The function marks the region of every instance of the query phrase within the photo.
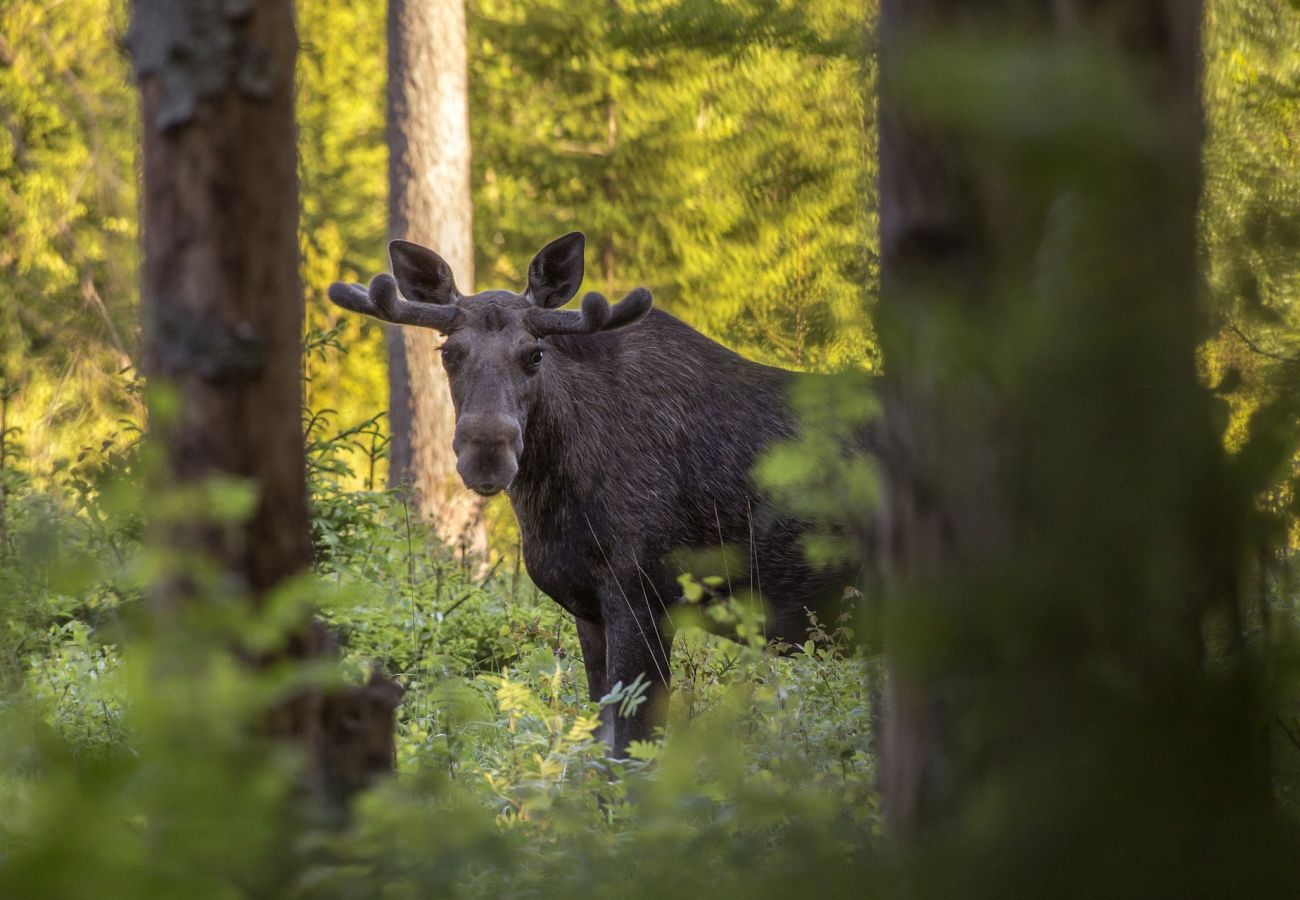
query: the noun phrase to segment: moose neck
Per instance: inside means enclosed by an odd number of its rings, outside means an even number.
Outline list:
[[[549,338],[538,392],[527,421],[518,475],[508,492],[525,536],[589,527],[588,522],[570,522],[572,516],[586,517],[594,530],[617,527],[618,510],[637,510],[659,501],[665,490],[677,490],[693,478],[706,479],[713,473],[691,468],[689,458],[708,459],[715,448],[709,435],[728,428],[781,437],[790,431],[785,392],[792,374],[744,359],[662,311],[652,310],[643,320],[627,328],[590,335]],[[714,463],[748,467],[748,462],[729,459],[724,452]]]
[[[564,499],[579,499],[594,490],[601,444],[608,439],[599,425],[606,409],[628,405],[622,380],[613,374],[616,349],[610,345],[622,342],[607,335],[549,339],[547,364],[543,366],[542,383],[528,418],[518,474],[509,494],[522,523],[526,518],[549,515]]]

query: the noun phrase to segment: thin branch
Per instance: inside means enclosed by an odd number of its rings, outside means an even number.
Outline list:
[[[1250,350],[1257,354],[1273,360],[1285,363],[1293,363],[1300,362],[1300,357],[1289,356],[1265,349],[1260,346],[1243,332],[1235,322],[1230,322],[1229,327]]]
[[[110,313],[106,304],[99,293],[92,275],[84,271],[81,281],[81,287],[82,295],[87,304],[91,306],[106,326],[109,333],[111,346],[117,353],[119,369],[124,370],[135,364]]]

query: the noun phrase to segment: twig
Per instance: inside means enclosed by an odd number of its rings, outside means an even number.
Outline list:
[[[1300,357],[1289,356],[1262,348],[1253,340],[1245,334],[1235,322],[1230,322],[1229,327],[1250,350],[1257,354],[1273,360],[1285,363],[1293,363],[1300,362]]]

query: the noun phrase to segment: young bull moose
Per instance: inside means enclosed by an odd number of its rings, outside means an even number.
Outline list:
[[[456,414],[454,441],[458,472],[468,488],[487,496],[506,490],[519,521],[527,571],[540,588],[574,616],[593,701],[643,675],[650,683],[650,702],[626,718],[605,707],[602,736],[621,757],[632,741],[648,738],[665,713],[672,632],[669,610],[682,599],[673,557],[679,550],[743,547],[747,571],[730,573],[733,589],[752,586],[768,603],[767,635],[800,643],[807,631],[807,609],[816,609],[848,583],[845,573],[816,570],[805,563],[798,522],[775,515],[751,481],[751,468],[764,448],[797,432],[787,393],[794,373],[746,360],[653,306],[649,292],[639,287],[612,308],[599,294],[587,293],[580,311],[557,309],[574,296],[584,276],[584,236],[573,232],[550,243],[531,261],[525,293],[492,290],[465,297],[457,291],[449,265],[434,252],[401,240],[390,245],[394,276],[378,274],[368,286],[334,284],[329,296],[339,306],[393,323],[437,329],[447,337],[441,351]]]

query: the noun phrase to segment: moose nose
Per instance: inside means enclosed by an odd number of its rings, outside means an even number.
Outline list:
[[[516,456],[522,449],[522,436],[519,424],[513,417],[497,414],[479,414],[464,415],[457,425],[452,448],[458,453],[470,447],[490,448],[496,446],[505,446]]]
[[[516,419],[498,414],[472,414],[463,416],[457,425],[453,446],[457,456],[457,470],[466,486],[480,495],[489,496],[499,493],[511,483],[518,471],[518,459],[523,443],[520,425]]]

